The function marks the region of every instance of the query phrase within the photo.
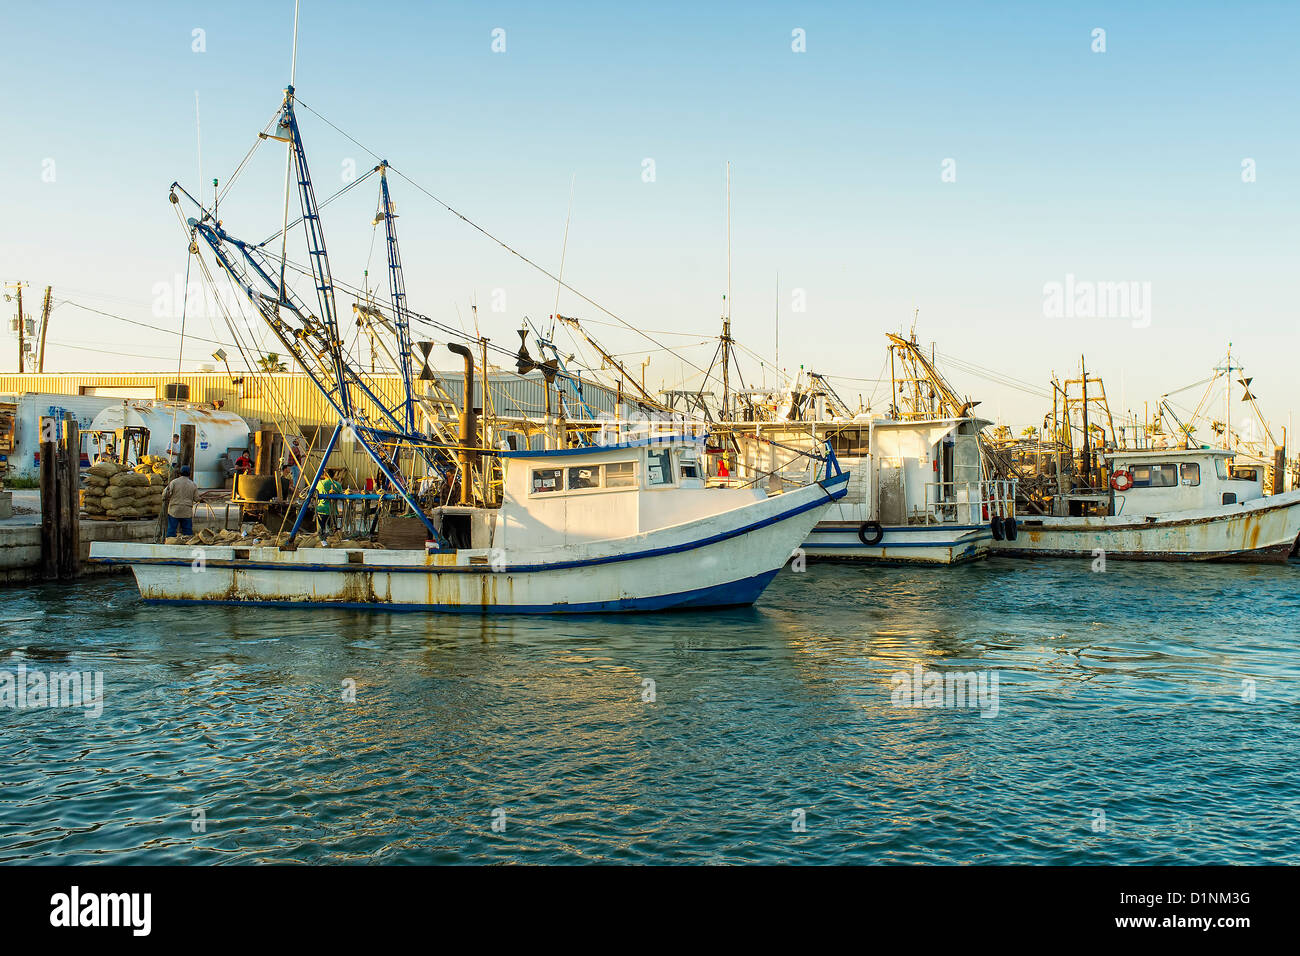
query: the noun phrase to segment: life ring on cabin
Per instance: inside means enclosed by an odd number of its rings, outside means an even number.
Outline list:
[[[873,520],[865,522],[858,528],[858,536],[861,542],[867,546],[874,546],[880,544],[884,536],[884,530],[882,525],[878,522]]]
[[[1003,521],[1000,515],[994,515],[991,520],[990,527],[994,540],[999,541],[1004,540],[1005,534],[1005,529]]]
[[[1109,481],[1111,488],[1117,491],[1125,491],[1129,489],[1133,486],[1133,477],[1130,471],[1121,469],[1112,473]]]
[[[1006,541],[1015,541],[1018,533],[1018,524],[1014,516],[1008,516],[1003,523],[1003,530]]]

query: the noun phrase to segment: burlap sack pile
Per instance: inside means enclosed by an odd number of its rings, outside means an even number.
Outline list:
[[[123,519],[136,519],[157,517],[161,507],[166,478],[164,474],[154,470],[153,464],[141,464],[133,470],[111,462],[101,462],[92,466],[83,476],[83,487],[81,491],[81,506],[89,515]]]

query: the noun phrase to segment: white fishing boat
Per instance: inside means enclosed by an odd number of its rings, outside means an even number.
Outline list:
[[[986,422],[972,418],[908,421],[882,420],[836,432],[832,443],[841,451],[840,460],[852,475],[846,495],[831,506],[805,542],[804,551],[810,558],[941,565],[959,564],[986,556],[996,535],[1015,535],[1014,482],[986,479],[981,460],[978,434]]]
[[[1282,562],[1294,551],[1300,531],[1300,490],[1265,496],[1262,466],[1232,466],[1233,453],[1220,448],[1119,451],[1104,455],[1109,467],[1109,489],[1103,494],[1057,495],[1053,504],[1057,514],[1019,517],[1016,539],[993,542],[994,553],[1022,557],[1054,556],[1141,560]]]
[[[815,479],[815,459],[811,464],[804,454],[815,442],[826,441],[851,477],[845,495],[830,505],[801,548],[808,558],[829,560],[940,565],[958,564],[986,557],[996,535],[1016,534],[1013,482],[985,478],[979,442],[980,431],[986,422],[972,417],[901,421],[860,417],[854,420],[769,424],[730,424],[739,453],[736,482],[754,476],[772,486],[796,486]]]
[[[546,451],[501,452],[505,474],[504,497],[499,509],[453,505],[430,514],[439,541],[464,543],[462,547],[440,547],[433,540],[423,549],[166,544],[93,543],[91,560],[131,567],[145,602],[222,603],[487,613],[572,613],[726,607],[753,604],[833,501],[843,496],[850,478],[828,455],[827,477],[797,490],[770,496],[762,489],[710,488],[700,476],[701,439],[676,437]]]

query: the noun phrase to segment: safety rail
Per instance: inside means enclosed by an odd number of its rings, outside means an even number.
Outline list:
[[[925,486],[925,511],[936,518],[938,524],[963,524],[976,525],[988,523],[995,516],[1004,518],[1014,516],[1016,485],[1016,479],[997,479],[964,482],[950,481],[927,482]]]

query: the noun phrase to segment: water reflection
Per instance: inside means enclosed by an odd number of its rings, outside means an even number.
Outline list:
[[[1295,862],[1297,840],[1294,623],[1300,604],[1292,568],[1121,566],[1097,576],[1085,564],[992,562],[943,572],[827,565],[781,575],[754,610],[627,617],[501,618],[237,608],[144,607],[124,579],[7,592],[0,666],[104,670],[107,702],[98,721],[68,711],[0,711],[0,860],[175,862],[253,861],[776,861]],[[970,708],[903,708],[891,700],[894,674],[997,672],[1001,706],[991,720]],[[1102,805],[1115,823],[1108,833],[1093,833],[1091,811]],[[791,830],[794,810],[806,814],[807,833]],[[194,811],[206,814],[206,832],[192,832]],[[1243,701],[1243,678],[1254,682],[1255,700]]]

